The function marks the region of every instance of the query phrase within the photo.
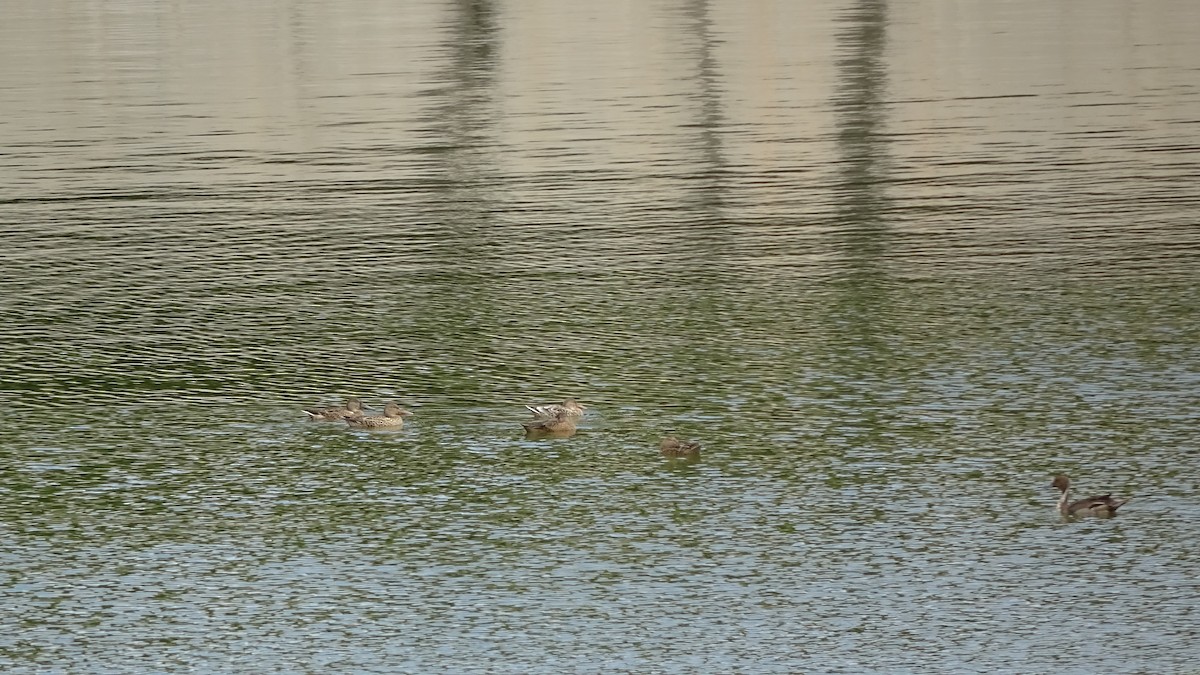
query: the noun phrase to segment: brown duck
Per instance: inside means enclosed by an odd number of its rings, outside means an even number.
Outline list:
[[[302,410],[308,415],[310,420],[317,421],[340,421],[350,417],[354,417],[362,415],[364,407],[360,399],[353,397],[347,398],[344,406],[335,406],[307,409]]]
[[[1069,499],[1070,479],[1065,474],[1058,474],[1053,480],[1051,485],[1062,492],[1057,508],[1064,517],[1079,517],[1092,516],[1105,518],[1114,516],[1119,508],[1131,499],[1117,500],[1109,494],[1087,497],[1070,503]]]
[[[413,414],[392,401],[385,405],[382,416],[364,416],[360,414],[344,417],[346,422],[350,427],[372,429],[377,428],[400,429],[404,424],[403,418]]]
[[[551,437],[568,437],[576,433],[576,416],[566,409],[558,410],[552,417],[540,417],[531,421],[522,423],[528,438]]]
[[[694,459],[699,457],[701,445],[697,442],[691,441],[682,441],[674,436],[668,436],[661,441],[660,446],[660,452],[664,457],[671,458],[685,458]]]
[[[524,406],[537,418],[549,418],[556,417],[560,412],[565,412],[570,416],[574,418],[578,418],[582,416],[586,407],[580,404],[573,398],[569,398],[561,403],[530,405]]]

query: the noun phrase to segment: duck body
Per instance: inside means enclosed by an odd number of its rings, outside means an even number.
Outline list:
[[[532,421],[522,423],[526,436],[531,438],[544,437],[567,437],[572,435],[577,431],[575,417],[566,410],[561,410],[552,417],[540,417]]]
[[[308,409],[304,409],[303,412],[308,415],[310,420],[317,421],[341,421],[349,417],[361,416],[363,412],[364,407],[361,401],[355,397],[350,397],[346,401],[344,406],[334,406]]]
[[[697,442],[691,441],[682,441],[673,436],[668,436],[661,441],[660,446],[660,452],[664,457],[671,458],[685,458],[694,459],[699,457],[701,445]]]
[[[568,416],[577,419],[582,417],[585,407],[580,404],[573,398],[568,398],[563,403],[558,403],[531,405],[524,406],[537,418],[556,418],[560,413],[564,413]]]
[[[1070,501],[1070,480],[1065,474],[1059,474],[1054,479],[1051,486],[1059,489],[1062,493],[1057,506],[1060,513],[1066,518],[1089,517],[1095,517],[1108,518],[1114,516],[1119,508],[1131,499],[1119,500],[1108,494],[1093,496],[1078,500]]]
[[[404,425],[404,417],[411,416],[412,413],[402,408],[394,402],[389,402],[384,406],[383,416],[364,416],[360,414],[343,417],[344,421],[351,427],[373,429],[379,428],[398,429]]]

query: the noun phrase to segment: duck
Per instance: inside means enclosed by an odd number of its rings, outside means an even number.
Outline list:
[[[529,405],[525,406],[536,418],[551,418],[556,417],[559,413],[564,412],[569,416],[577,419],[582,417],[585,407],[577,402],[575,398],[569,398],[561,403],[556,403]]]
[[[1118,508],[1130,501],[1131,498],[1120,500],[1114,498],[1109,494],[1088,497],[1069,503],[1070,478],[1064,474],[1057,474],[1053,480],[1051,486],[1060,490],[1062,494],[1058,502],[1057,508],[1064,517],[1079,517],[1092,516],[1105,518],[1114,516]]]
[[[700,443],[692,441],[682,441],[674,436],[668,436],[660,442],[660,452],[664,457],[671,458],[682,458],[695,459],[699,457],[701,447]]]
[[[341,421],[348,417],[361,416],[364,409],[361,400],[355,397],[347,398],[344,406],[334,406],[308,409],[304,409],[303,412],[308,415],[310,420],[317,421]]]
[[[384,405],[383,416],[363,416],[362,414],[346,416],[344,420],[350,427],[371,429],[377,428],[400,429],[404,423],[403,418],[413,414],[392,401]]]
[[[528,438],[549,437],[568,437],[576,433],[576,417],[565,408],[558,411],[551,417],[540,417],[532,421],[522,423]]]

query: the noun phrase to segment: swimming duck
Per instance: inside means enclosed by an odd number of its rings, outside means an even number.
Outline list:
[[[568,437],[577,432],[575,418],[567,409],[561,409],[551,417],[540,417],[532,421],[522,423],[528,438],[549,437]]]
[[[361,428],[383,428],[398,429],[403,426],[403,418],[413,414],[409,411],[404,409],[394,402],[390,402],[385,405],[382,416],[364,416],[360,414],[347,416],[343,418],[350,427]]]
[[[585,408],[573,398],[568,398],[562,404],[555,403],[547,404],[529,405],[525,406],[536,418],[552,418],[563,412],[573,418],[578,418],[582,416]]]
[[[677,438],[673,436],[667,436],[659,445],[659,452],[666,458],[685,458],[694,459],[700,457],[700,443],[693,441],[681,441]]]
[[[697,442],[691,441],[682,441],[674,436],[668,436],[661,441],[660,446],[660,452],[664,457],[673,458],[685,458],[694,459],[699,457],[701,445]]]
[[[334,406],[310,409],[304,409],[303,412],[307,414],[310,420],[319,421],[339,421],[351,416],[360,416],[364,408],[362,402],[356,397],[347,398],[344,406]]]
[[[1070,479],[1065,474],[1057,474],[1050,485],[1060,490],[1062,494],[1058,502],[1057,508],[1064,517],[1082,517],[1086,516],[1105,517],[1111,517],[1116,514],[1117,509],[1131,499],[1116,500],[1109,494],[1094,496],[1072,502],[1069,502]]]

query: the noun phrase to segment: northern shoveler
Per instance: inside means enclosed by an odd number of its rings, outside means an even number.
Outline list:
[[[360,414],[355,416],[348,416],[344,418],[349,426],[357,428],[384,428],[397,429],[403,426],[403,418],[413,414],[409,411],[404,409],[394,402],[390,402],[385,405],[382,416],[364,416]]]
[[[341,421],[348,417],[357,416],[361,415],[364,407],[360,399],[353,397],[347,398],[344,406],[334,406],[308,409],[304,409],[303,412],[308,415],[310,420],[319,421]]]
[[[525,406],[536,418],[551,418],[555,417],[560,413],[565,413],[569,416],[577,419],[581,417],[586,408],[580,404],[573,398],[569,398],[560,404],[558,403],[531,405]]]
[[[559,411],[552,417],[541,417],[532,421],[522,423],[527,436],[531,438],[544,437],[568,437],[574,434],[577,430],[574,416],[564,409]]]
[[[664,457],[673,458],[698,458],[700,453],[700,443],[692,441],[682,441],[674,436],[668,436],[661,441],[660,446],[660,452]]]

